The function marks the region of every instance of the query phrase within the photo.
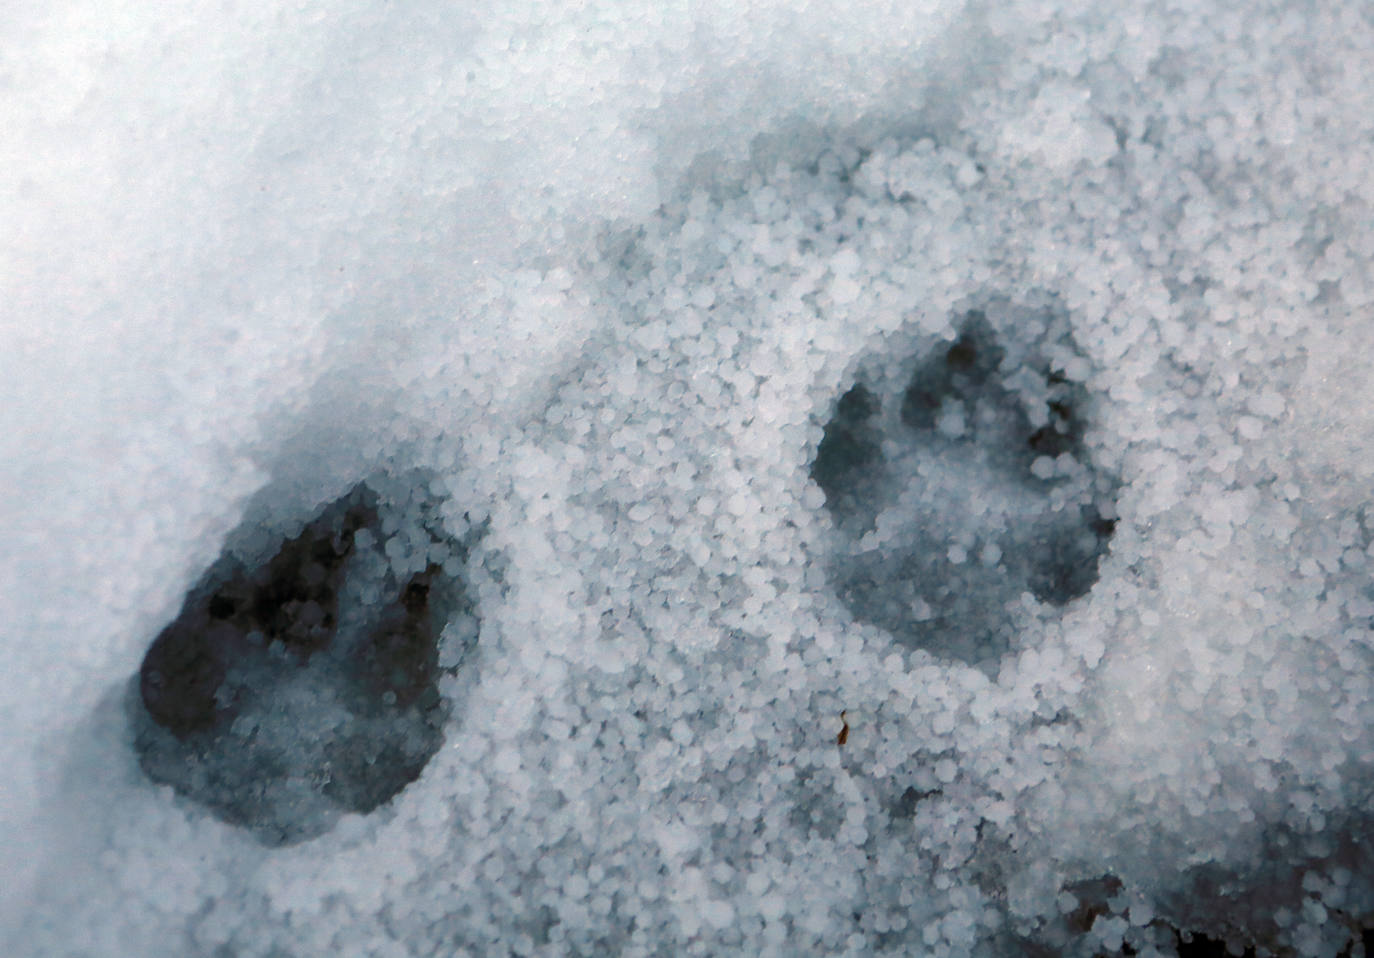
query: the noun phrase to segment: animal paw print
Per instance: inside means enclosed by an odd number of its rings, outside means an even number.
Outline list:
[[[327,831],[342,812],[367,813],[382,805],[417,778],[442,743],[445,711],[439,691],[439,636],[449,616],[467,613],[463,590],[432,561],[400,577],[376,537],[380,524],[371,493],[362,486],[330,506],[264,565],[251,569],[225,558],[193,589],[176,620],[162,631],[147,652],[137,678],[138,707],[134,708],[135,747],[145,774],[272,846],[302,841]]]
[[[1063,606],[1092,588],[1115,525],[1106,514],[1116,484],[1093,467],[1082,444],[1087,390],[1033,357],[1012,363],[984,313],[967,315],[954,342],[923,358],[898,392],[859,381],[841,397],[819,447],[811,475],[823,491],[841,543],[831,572],[834,586],[855,617],[888,629],[902,643],[970,663],[993,662],[1012,646],[1016,612],[1027,594],[1046,606]]]

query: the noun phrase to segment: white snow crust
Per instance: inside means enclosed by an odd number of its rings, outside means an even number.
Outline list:
[[[1337,956],[1374,918],[1374,49],[1374,7],[1360,0],[1006,0],[729,0],[262,3],[52,0],[9,10],[0,34],[0,950],[10,956],[869,955],[1176,954],[1181,933],[1275,954]],[[256,563],[362,481],[391,508],[378,542],[397,577],[439,562],[473,601],[441,641],[444,742],[417,779],[374,813],[347,815],[310,840],[271,848],[140,769],[127,692],[151,643],[221,553]],[[928,427],[898,413],[904,396],[948,355],[977,315],[995,362],[978,385],[941,392]],[[818,454],[857,384],[874,397],[866,460],[822,489]],[[1073,391],[1074,448],[1032,457],[1019,443],[1048,422],[1051,390]],[[464,555],[422,536],[422,499]],[[1091,516],[1099,537],[1055,551]]]

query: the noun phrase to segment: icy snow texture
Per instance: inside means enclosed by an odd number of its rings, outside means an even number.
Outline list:
[[[190,2],[168,12],[108,0],[11,11],[0,64],[0,289],[1,527],[0,928],[6,955],[970,953],[1171,953],[1176,928],[1309,955],[1334,954],[1374,912],[1369,846],[1374,684],[1371,665],[1374,286],[1374,26],[1367,3],[1053,2],[457,4],[354,3],[329,8]],[[460,570],[481,616],[476,648],[447,687],[446,746],[392,803],[298,846],[270,849],[140,773],[122,695],[149,644],[222,549],[259,556],[357,483],[427,473],[453,539],[486,529]],[[1059,348],[1019,316],[1053,317],[1065,330],[1058,371],[1089,396],[1081,464],[1112,480],[1116,527],[1091,590],[1058,606],[1028,596],[1013,608],[1005,655],[982,669],[895,635],[846,604],[835,578],[848,543],[811,474],[825,425],[860,376],[896,383],[950,344],[970,311],[987,310],[1010,357]],[[981,561],[949,514],[926,530],[916,512],[891,515],[942,543],[950,565]],[[1034,382],[1014,360],[998,368],[1001,388],[1032,404]]]

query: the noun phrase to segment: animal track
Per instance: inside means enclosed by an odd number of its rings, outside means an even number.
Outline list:
[[[441,744],[445,709],[439,693],[438,637],[449,617],[467,612],[463,590],[433,561],[398,579],[390,553],[377,542],[380,523],[374,495],[363,485],[329,506],[266,564],[251,569],[226,556],[192,590],[178,617],[154,641],[141,665],[137,683],[139,708],[134,709],[135,746],[144,773],[271,845],[302,841],[326,831],[341,812],[372,812],[415,779]]]
[[[887,628],[900,642],[972,663],[994,660],[1009,648],[1013,632],[1013,609],[1027,592],[1046,605],[1062,606],[1091,589],[1115,524],[1100,507],[1109,502],[1115,484],[1089,464],[1082,445],[1087,391],[1033,356],[1013,362],[983,312],[967,314],[955,341],[921,360],[898,390],[859,381],[840,398],[820,444],[812,470],[844,544],[831,575],[838,592],[856,618]]]

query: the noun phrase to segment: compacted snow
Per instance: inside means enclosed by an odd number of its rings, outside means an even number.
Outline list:
[[[0,25],[0,476],[0,862],[0,943],[13,956],[373,956],[681,954],[1172,955],[1209,944],[1273,955],[1360,955],[1374,915],[1374,422],[1374,9],[1361,2],[716,2],[279,4],[79,2],[26,5]]]

